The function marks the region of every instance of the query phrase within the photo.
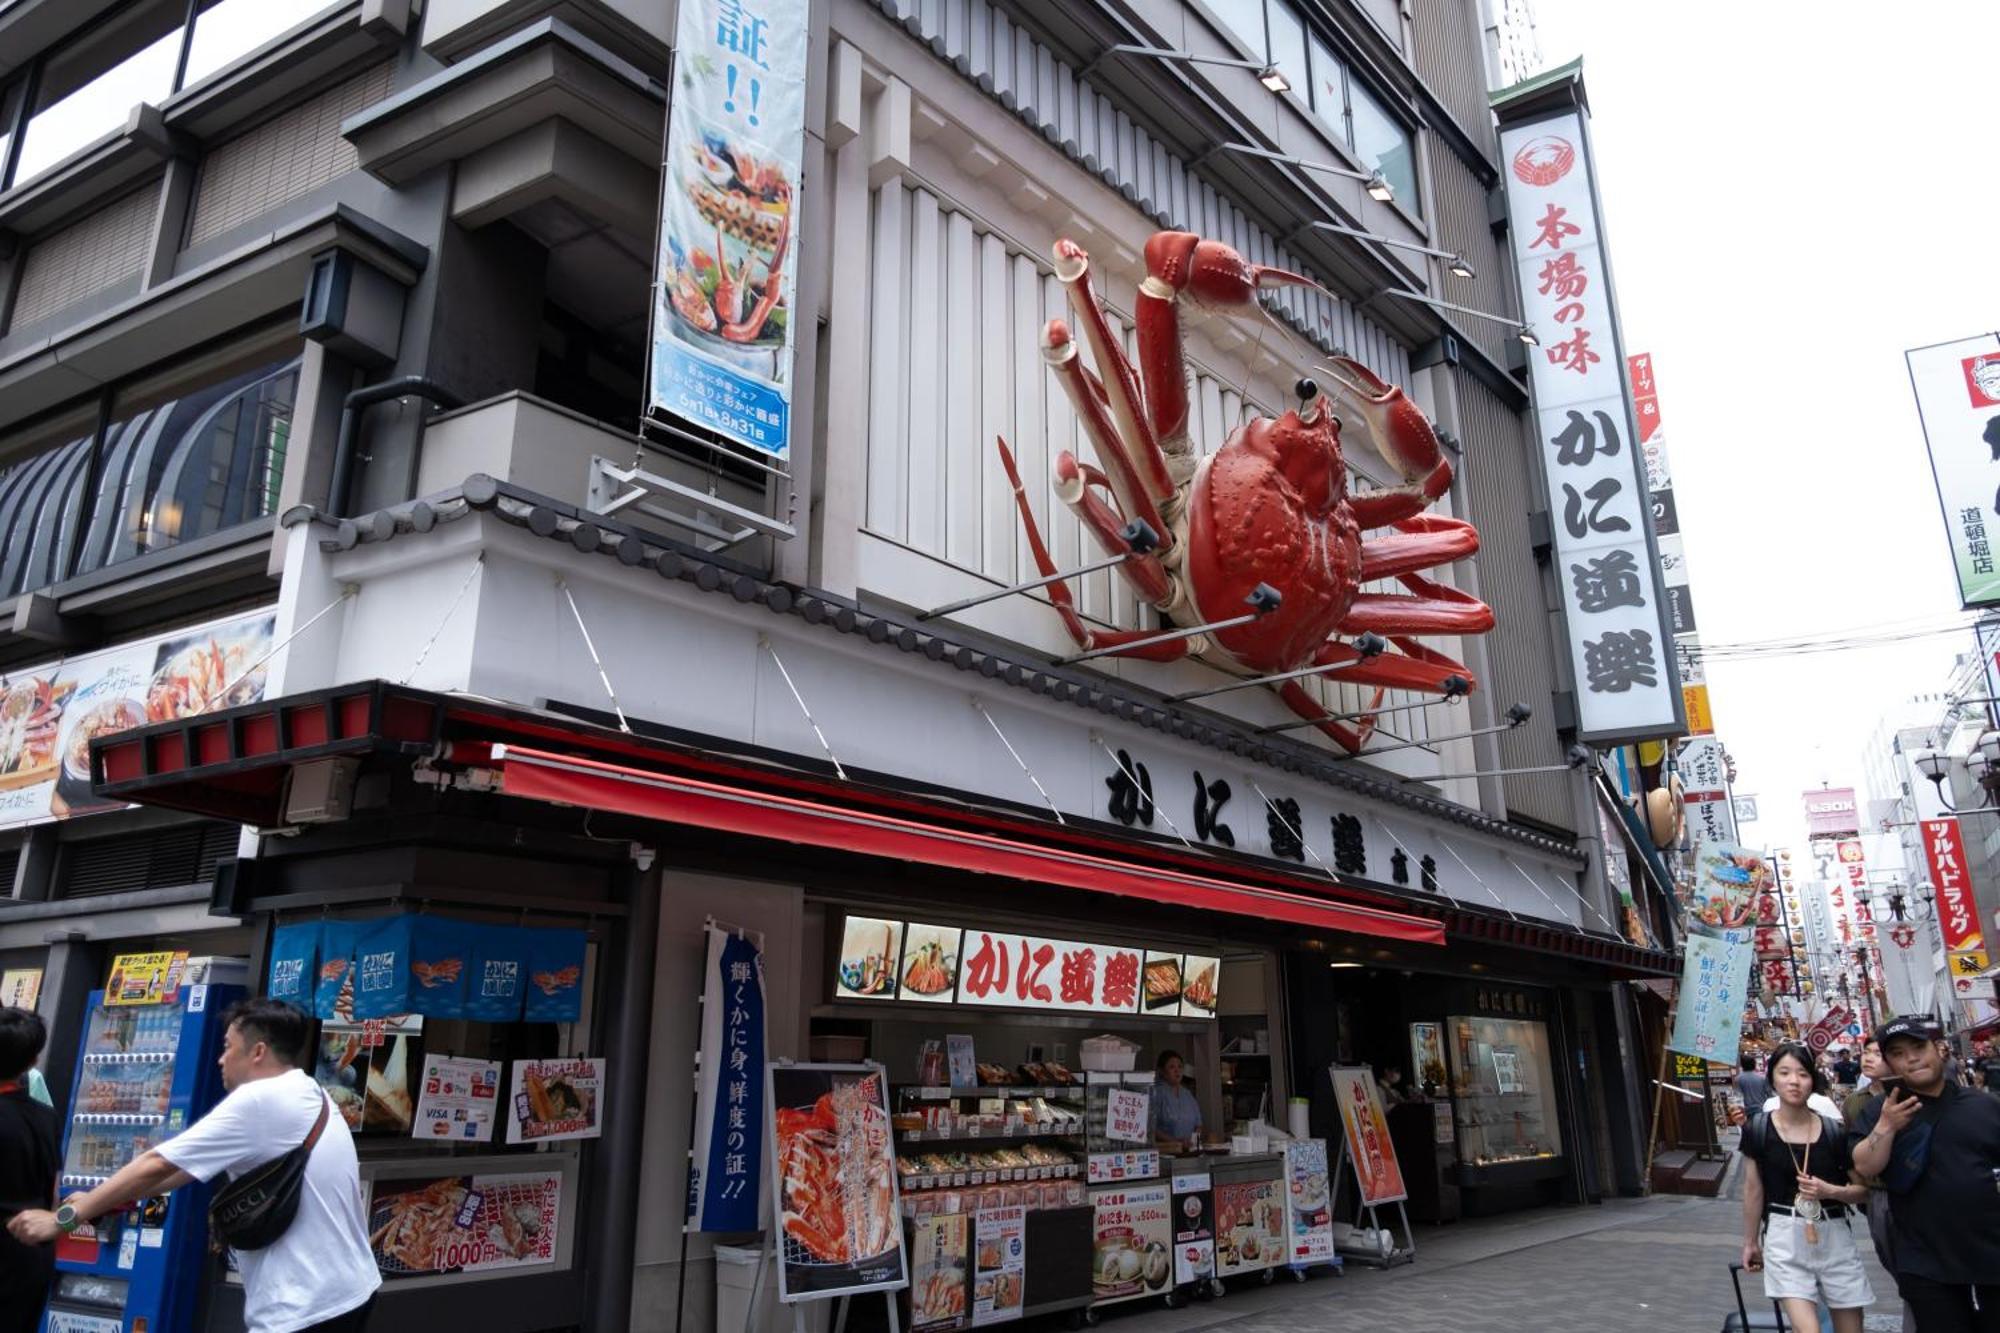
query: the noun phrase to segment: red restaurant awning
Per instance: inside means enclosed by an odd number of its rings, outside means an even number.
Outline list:
[[[977,832],[940,826],[674,774],[612,764],[507,744],[494,744],[490,754],[504,794],[762,838],[1020,879],[1406,942],[1444,945],[1446,929],[1439,921],[1357,905],[1341,905],[1267,887],[1236,883]]]

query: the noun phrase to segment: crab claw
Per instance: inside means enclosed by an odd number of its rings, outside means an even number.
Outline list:
[[[1319,283],[1304,275],[1271,266],[1253,264],[1233,248],[1221,242],[1182,232],[1159,232],[1146,243],[1147,284],[1158,295],[1171,299],[1182,294],[1202,305],[1224,308],[1249,306],[1260,288],[1294,285],[1323,289]]]
[[[1365,366],[1347,357],[1334,357],[1330,366],[1338,411],[1346,428],[1362,432],[1375,450],[1406,483],[1419,484],[1427,499],[1435,499],[1448,489],[1453,474],[1429,418],[1396,386],[1386,383]]]

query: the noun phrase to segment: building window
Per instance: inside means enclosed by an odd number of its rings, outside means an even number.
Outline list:
[[[9,460],[0,476],[0,595],[9,597],[267,518],[277,506],[300,376],[297,340],[265,338],[120,388],[103,401],[105,422],[99,429],[100,401],[59,412],[1,444]]]
[[[1422,212],[1418,189],[1413,136],[1379,101],[1356,81],[1349,78],[1349,114],[1353,130],[1352,147],[1364,166],[1381,172],[1394,190],[1396,201],[1414,215],[1421,216]]]
[[[36,100],[31,110],[13,183],[23,183],[125,124],[135,104],[162,102],[173,91],[185,18],[185,0],[160,0],[127,7],[43,60]]]
[[[192,87],[330,6],[327,0],[201,0],[197,8],[181,88]]]
[[[1246,47],[1277,66],[1336,142],[1353,152],[1365,168],[1381,171],[1394,190],[1397,203],[1414,216],[1422,216],[1412,132],[1360,83],[1327,43],[1309,31],[1299,12],[1280,0],[1204,0],[1209,8]]]
[[[310,16],[334,6],[325,0],[137,0],[41,59],[37,89],[9,186],[22,184],[124,126],[136,104],[161,104],[177,92],[213,75]]]

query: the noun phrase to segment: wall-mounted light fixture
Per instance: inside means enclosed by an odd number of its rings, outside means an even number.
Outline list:
[[[1417,243],[1386,236],[1328,221],[1314,221],[1306,224],[1306,229],[1325,231],[1376,242],[1385,245],[1445,259],[1448,272],[1456,276],[1470,280],[1476,276],[1475,271],[1465,259],[1456,253],[1430,247]]]

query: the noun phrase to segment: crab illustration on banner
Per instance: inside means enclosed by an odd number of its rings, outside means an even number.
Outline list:
[[[1181,232],[1160,232],[1145,247],[1147,273],[1137,296],[1137,367],[1133,365],[1092,288],[1089,256],[1067,238],[1054,247],[1055,268],[1095,359],[1096,374],[1084,366],[1069,324],[1051,319],[1042,334],[1041,349],[1095,448],[1099,467],[1062,451],[1054,463],[1057,491],[1140,596],[1173,625],[1216,627],[1180,637],[1144,630],[1099,630],[1085,623],[1047,548],[1007,443],[997,442],[1033,556],[1068,632],[1086,652],[1166,662],[1190,656],[1234,674],[1255,678],[1309,667],[1336,670],[1343,681],[1375,689],[1373,709],[1389,688],[1459,697],[1475,687],[1464,665],[1416,640],[1417,634],[1478,635],[1494,626],[1494,614],[1483,602],[1421,573],[1475,554],[1479,534],[1464,520],[1424,512],[1448,490],[1454,472],[1428,419],[1402,392],[1346,356],[1332,357],[1327,385],[1301,377],[1295,408],[1238,426],[1215,454],[1196,456],[1181,324],[1186,311],[1256,312],[1260,288],[1318,285],[1302,275],[1251,262],[1224,243]],[[1283,702],[1350,753],[1365,747],[1376,719],[1333,719],[1297,679],[1278,685]],[[1349,492],[1342,431],[1354,432],[1379,452],[1402,483],[1363,494]],[[1387,640],[1379,652],[1339,637],[1364,635]],[[1363,585],[1394,579],[1405,592],[1362,592]]]

